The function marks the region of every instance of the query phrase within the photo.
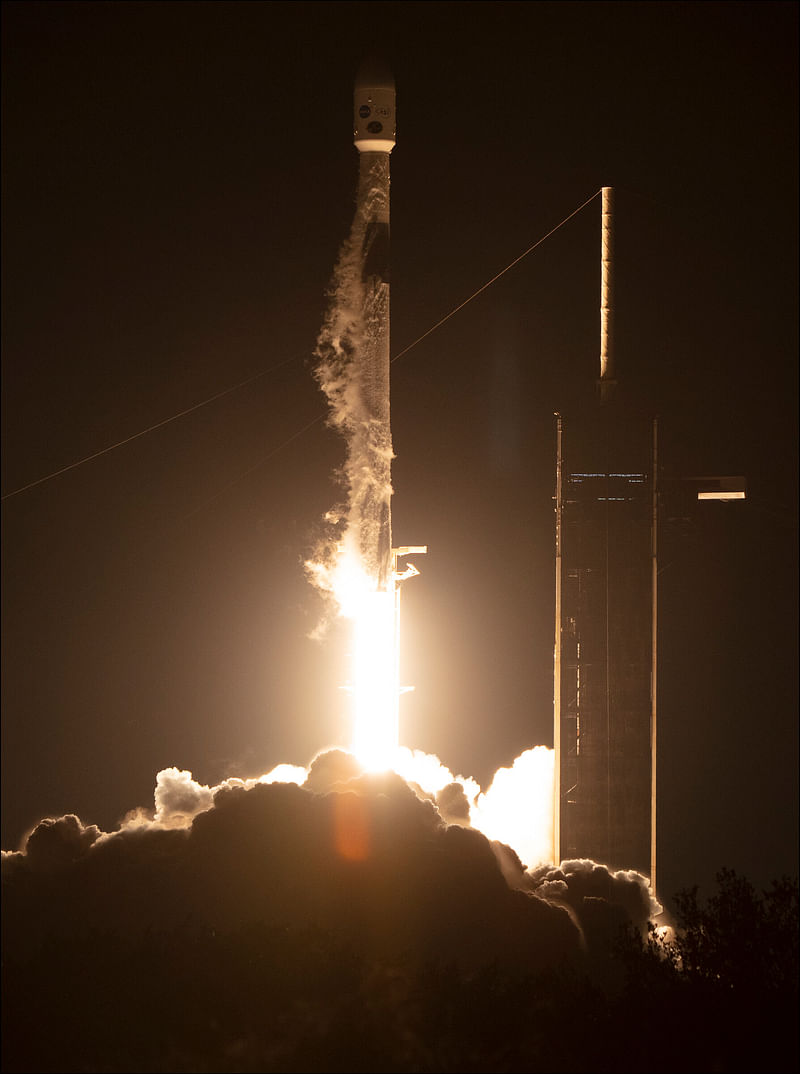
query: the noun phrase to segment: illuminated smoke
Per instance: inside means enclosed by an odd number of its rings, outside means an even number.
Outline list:
[[[471,823],[491,839],[496,839],[512,847],[526,866],[532,867],[552,860],[553,832],[553,788],[554,752],[542,745],[522,752],[509,768],[500,768],[496,773],[488,790],[479,796],[471,812]]]
[[[524,752],[509,768],[500,768],[485,793],[473,778],[454,773],[434,755],[401,747],[396,752],[392,769],[401,782],[408,785],[420,799],[434,805],[444,824],[475,828],[492,841],[508,846],[526,869],[551,868],[550,849],[552,842],[552,779],[553,751],[541,746]],[[195,780],[190,772],[173,766],[157,773],[152,809],[134,808],[121,820],[119,832],[189,829],[197,816],[214,808],[218,794],[235,790],[248,791],[259,785],[294,784],[317,794],[351,787],[369,768],[346,750],[334,749],[321,752],[308,767],[281,763],[262,776],[249,778],[229,777],[210,787]],[[93,826],[84,827],[74,815],[57,820],[43,819],[26,840],[27,852],[35,858],[55,854],[79,856],[92,842],[108,840],[115,833],[103,833]]]
[[[393,457],[389,417],[388,320],[389,284],[365,271],[373,239],[369,221],[388,213],[388,161],[369,159],[380,155],[360,154],[361,173],[355,215],[350,234],[340,250],[331,287],[329,305],[317,342],[315,376],[329,403],[328,423],[344,437],[346,455],[342,473],[347,502],[327,512],[328,534],[306,566],[311,580],[332,597],[344,615],[352,614],[350,601],[362,589],[386,588],[391,556],[391,461]]]
[[[391,441],[389,387],[389,289],[386,259],[388,253],[389,153],[361,153],[359,186],[354,221],[335,268],[329,306],[317,343],[315,376],[329,403],[329,424],[344,437],[346,452],[342,473],[347,502],[327,512],[328,533],[306,565],[308,576],[334,602],[337,612],[352,620],[352,664],[350,673],[353,718],[352,749],[370,768],[389,768],[398,745],[397,598],[391,531]]]
[[[490,839],[499,841],[511,847],[528,868],[552,861],[553,838],[553,751],[542,745],[523,752],[509,768],[498,769],[485,793],[473,778],[454,774],[436,757],[419,750],[399,749],[393,769],[408,782],[434,796],[445,819],[472,826]]]

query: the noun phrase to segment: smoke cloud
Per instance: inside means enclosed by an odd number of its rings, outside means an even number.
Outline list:
[[[485,812],[494,792],[476,793],[474,781],[457,779],[432,756],[421,754],[424,787],[395,773],[366,774],[353,756],[339,749],[316,756],[308,770],[284,765],[257,779],[229,779],[209,788],[173,766],[158,773],[152,810],[133,809],[114,832],[104,832],[72,815],[39,821],[18,851],[2,853],[8,943],[12,950],[64,927],[72,935],[87,935],[100,926],[128,934],[187,920],[227,932],[261,920],[293,930],[316,925],[344,935],[356,946],[367,943],[384,955],[413,952],[417,958],[440,957],[475,965],[516,958],[538,968],[578,956],[594,929],[599,904],[641,928],[659,909],[643,876],[582,861],[526,868],[515,850],[470,826],[470,812]],[[525,771],[532,760],[524,755],[508,772]]]
[[[560,997],[581,972],[598,978],[623,923],[643,930],[656,906],[644,877],[581,861],[526,868],[516,850],[470,826],[470,815],[485,797],[473,781],[455,776],[434,757],[409,751],[406,760],[418,778],[364,771],[352,754],[336,749],[320,753],[307,769],[284,764],[256,779],[231,778],[207,787],[176,766],[158,772],[152,807],[132,810],[111,833],[69,815],[41,820],[16,851],[2,854],[5,1070],[287,1070],[462,1069],[470,1054],[484,1056],[482,1069],[521,1069],[513,1057],[503,1061],[503,1011],[513,1014],[516,1055],[525,1053],[525,983],[537,978],[537,1024],[555,1040],[562,1038]],[[542,1053],[540,1069],[555,1069],[552,1053]],[[44,1030],[37,1011],[49,1011]],[[509,770],[525,771],[529,758]]]

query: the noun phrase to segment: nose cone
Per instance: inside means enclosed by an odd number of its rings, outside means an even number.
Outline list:
[[[380,59],[370,56],[363,62],[356,76],[354,90],[354,143],[359,152],[391,152],[395,144],[395,89],[394,80],[388,66]]]

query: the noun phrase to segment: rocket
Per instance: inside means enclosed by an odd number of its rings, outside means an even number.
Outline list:
[[[354,85],[354,143],[359,155],[359,181],[356,212],[345,256],[349,354],[347,387],[348,391],[350,506],[347,535],[358,543],[358,562],[368,576],[371,589],[356,618],[354,645],[354,753],[372,768],[390,766],[399,743],[399,639],[400,583],[418,573],[411,563],[398,571],[398,558],[427,551],[426,546],[392,547],[391,502],[391,463],[393,456],[390,420],[390,287],[389,282],[390,156],[395,144],[395,90],[393,78],[384,66],[371,59],[360,68]]]
[[[359,185],[352,240],[359,254],[362,333],[358,348],[357,366],[362,408],[363,446],[369,459],[369,476],[360,492],[358,506],[360,555],[380,592],[393,587],[391,512],[391,464],[392,454],[389,381],[390,353],[389,234],[390,210],[390,155],[395,143],[395,86],[390,71],[376,60],[368,60],[359,68],[354,87],[354,143],[359,153]]]

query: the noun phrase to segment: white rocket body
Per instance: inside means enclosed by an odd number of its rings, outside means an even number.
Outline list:
[[[351,518],[358,530],[361,561],[379,590],[392,589],[391,478],[392,445],[390,423],[390,286],[389,281],[390,153],[395,143],[395,90],[392,75],[373,60],[362,65],[354,85],[355,144],[359,152],[359,186],[356,214],[351,235],[352,248],[359,250],[360,277],[361,330],[356,349],[355,367],[362,409],[361,426],[355,431],[354,454],[366,462],[361,468],[357,492],[352,495]]]

